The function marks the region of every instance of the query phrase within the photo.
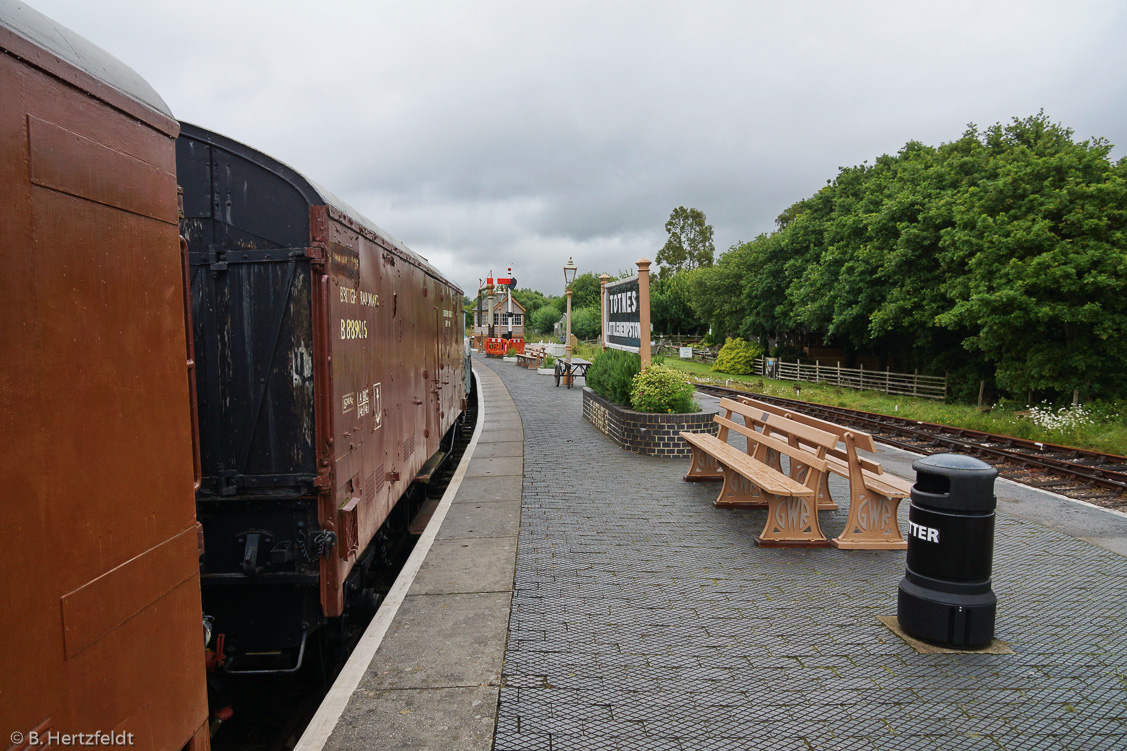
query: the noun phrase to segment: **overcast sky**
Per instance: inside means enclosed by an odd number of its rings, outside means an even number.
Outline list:
[[[35,0],[29,4],[122,59],[150,82],[178,118],[215,130],[276,157],[323,185],[430,261],[473,296],[480,278],[511,266],[521,286],[561,295],[565,262],[572,256],[581,273],[626,270],[642,257],[653,259],[666,238],[664,223],[677,205],[701,209],[714,227],[717,253],[770,229],[784,208],[814,192],[843,167],[897,151],[910,139],[933,145],[957,139],[971,121],[982,127],[1043,111],[1053,120],[1074,129],[1078,138],[1104,137],[1116,144],[1115,159],[1127,154],[1127,2],[1111,1],[821,2],[582,2],[425,2],[189,0]]]

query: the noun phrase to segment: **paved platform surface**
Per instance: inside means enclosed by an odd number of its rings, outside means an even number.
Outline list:
[[[301,741],[298,750],[420,749],[467,751],[492,747],[512,596],[521,500],[524,436],[517,409],[499,378],[487,369],[480,369],[478,385],[485,404],[478,414],[482,424],[465,471],[451,500],[444,498],[416,550],[405,571],[414,575],[404,596],[388,610],[389,623],[381,623],[385,608],[377,615],[345,671]],[[378,645],[367,655],[363,648],[376,630]],[[354,669],[359,673],[350,685],[340,687]]]
[[[1127,519],[1000,481],[993,587],[999,599],[997,636],[1015,650],[1013,655],[918,654],[878,619],[894,614],[904,552],[756,548],[765,511],[714,509],[715,485],[681,481],[688,462],[642,457],[617,449],[581,416],[581,388],[553,387],[554,379],[498,360],[475,359],[487,408],[482,432],[465,478],[434,535],[434,544],[324,747],[339,751],[358,749],[495,749],[499,751],[607,749],[1127,749],[1127,557]],[[878,457],[887,470],[912,479],[911,454],[883,450]],[[820,516],[823,532],[832,537],[844,527],[847,505]],[[830,477],[835,498],[847,498],[843,480]]]
[[[713,509],[716,486],[681,481],[687,463],[637,456],[617,449],[581,417],[581,390],[556,388],[530,371],[488,362],[507,387],[521,415],[526,437],[522,513],[513,601],[494,748],[498,751],[589,749],[1127,749],[1127,558],[1006,512],[1013,486],[1000,482],[993,587],[999,599],[997,637],[1012,647],[1014,655],[918,654],[877,619],[896,612],[896,590],[904,569],[904,552],[756,548],[752,541],[762,528],[765,511]],[[827,537],[843,529],[847,508],[820,516]],[[1095,511],[1107,520],[1108,537],[1124,536],[1121,518]]]

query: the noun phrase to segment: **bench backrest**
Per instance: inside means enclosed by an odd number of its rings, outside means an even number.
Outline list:
[[[834,449],[829,450],[828,454],[851,464],[857,464],[863,469],[878,475],[883,474],[883,468],[879,463],[860,456],[855,452],[859,449],[872,453],[876,451],[875,441],[869,433],[849,428],[773,405],[743,396],[735,398],[755,408],[770,412],[818,429],[838,435],[846,444],[846,450]]]
[[[722,413],[716,416],[715,421],[721,426],[722,440],[726,440],[728,431],[733,430],[747,438],[747,453],[765,461],[764,453],[758,447],[771,450],[787,456],[793,460],[822,472],[828,465],[824,458],[827,452],[836,446],[839,438],[834,434],[820,430],[730,399],[722,399],[720,405]],[[743,418],[743,425],[733,419],[737,415]],[[799,445],[800,441],[810,449],[805,449]]]
[[[853,434],[855,443],[858,449],[872,452],[876,451],[875,442],[870,434],[786,409],[781,407],[756,400],[750,397],[740,397],[736,399],[757,409],[769,412],[824,431],[836,434],[840,438],[844,438],[844,433],[849,432]]]

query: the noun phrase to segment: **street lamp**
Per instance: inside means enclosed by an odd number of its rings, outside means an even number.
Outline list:
[[[569,385],[571,376],[571,297],[572,293],[571,289],[571,285],[576,278],[577,268],[574,264],[573,260],[570,256],[568,262],[563,268],[566,288],[566,322],[565,345],[565,372]]]

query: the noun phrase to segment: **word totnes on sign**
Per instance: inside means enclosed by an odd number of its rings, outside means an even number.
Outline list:
[[[643,259],[637,262],[639,273],[626,279],[604,284],[602,291],[602,326],[604,346],[641,354],[643,369],[650,363],[649,260]]]

